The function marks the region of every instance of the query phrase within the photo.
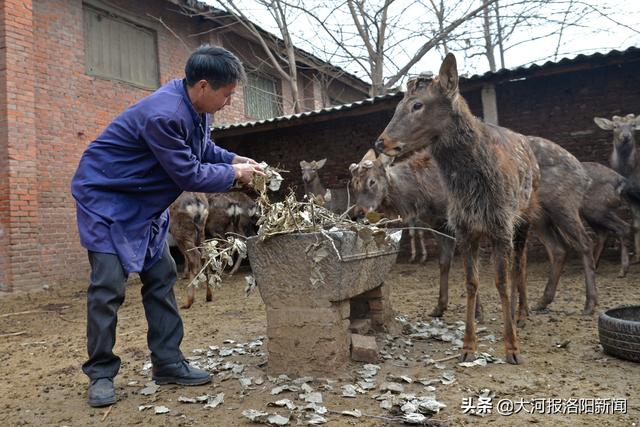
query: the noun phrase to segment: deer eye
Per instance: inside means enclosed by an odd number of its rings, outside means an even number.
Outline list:
[[[423,103],[418,101],[413,104],[412,109],[414,111],[420,110],[423,106]]]

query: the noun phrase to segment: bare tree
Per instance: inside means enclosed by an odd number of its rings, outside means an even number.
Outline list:
[[[465,37],[464,44],[457,40],[456,47],[464,50],[468,59],[477,56],[485,56],[492,72],[498,67],[494,52],[497,48],[500,56],[500,68],[506,67],[505,56],[513,48],[541,40],[554,41],[555,47],[552,54],[544,58],[534,58],[533,62],[543,59],[557,60],[563,54],[562,49],[567,42],[565,34],[570,27],[588,29],[591,24],[590,19],[610,15],[610,9],[604,1],[597,5],[581,0],[501,0],[485,7],[482,14],[482,21],[471,20],[466,23],[464,30]],[[591,26],[592,30],[598,32],[598,28]],[[569,45],[568,52],[572,52]],[[481,28],[481,34],[477,29]]]
[[[478,14],[486,7],[498,0],[483,0],[472,6],[472,2],[460,0],[453,2],[454,6],[447,11],[443,2],[431,1],[428,8],[422,0],[381,0],[373,5],[365,0],[335,0],[311,8],[298,6],[334,43],[338,48],[338,52],[334,52],[335,57],[360,68],[372,83],[370,95],[374,96],[386,93],[400,82],[407,74],[428,52],[437,47],[447,49],[446,42],[449,36],[464,23]],[[402,53],[405,59],[400,62],[398,53]],[[417,46],[410,50],[409,45]]]
[[[229,16],[237,20],[260,44],[268,58],[271,66],[275,69],[283,81],[287,83],[290,89],[293,113],[300,113],[302,109],[298,87],[298,71],[296,63],[296,53],[289,30],[289,24],[290,14],[286,4],[280,0],[255,0],[256,3],[266,9],[274,20],[280,32],[281,40],[279,40],[263,30],[256,27],[245,15],[240,7],[236,4],[235,0],[217,0],[220,6],[229,13]]]

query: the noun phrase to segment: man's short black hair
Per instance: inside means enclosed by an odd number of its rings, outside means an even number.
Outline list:
[[[185,73],[187,84],[191,86],[201,80],[207,80],[211,85],[215,89],[234,83],[242,82],[246,81],[246,75],[241,61],[231,52],[221,47],[206,45],[202,45],[193,52],[187,61],[185,68]]]

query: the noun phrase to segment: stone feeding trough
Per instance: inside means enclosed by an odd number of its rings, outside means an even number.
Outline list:
[[[374,240],[364,241],[355,231],[343,230],[331,230],[320,232],[281,234],[260,242],[258,237],[249,238],[247,242],[248,256],[260,294],[266,306],[268,345],[268,370],[273,373],[328,375],[343,367],[349,361],[351,340],[350,321],[368,318],[374,330],[382,330],[392,319],[392,314],[389,289],[384,283],[384,279],[396,261],[401,234],[399,230],[387,230],[388,243],[378,246]]]

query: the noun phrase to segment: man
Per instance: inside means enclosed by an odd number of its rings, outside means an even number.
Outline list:
[[[191,55],[185,66],[185,80],[173,80],[121,113],[85,151],[72,182],[71,189],[77,205],[77,221],[82,245],[88,250],[91,272],[87,298],[87,336],[89,357],[82,369],[90,379],[88,402],[93,407],[110,405],[117,401],[113,381],[120,367],[120,358],[113,354],[118,309],[124,300],[125,284],[129,273],[138,272],[143,285],[141,291],[148,327],[147,339],[153,365],[152,378],[159,384],[201,385],[210,382],[210,375],[205,371],[189,366],[179,348],[183,335],[183,327],[173,291],[176,280],[176,267],[166,243],[169,219],[168,207],[183,191],[220,192],[228,190],[236,180],[247,184],[254,173],[265,175],[255,161],[235,154],[216,146],[209,138],[210,115],[228,105],[238,82],[246,80],[242,63],[231,52],[218,47],[202,46]]]

